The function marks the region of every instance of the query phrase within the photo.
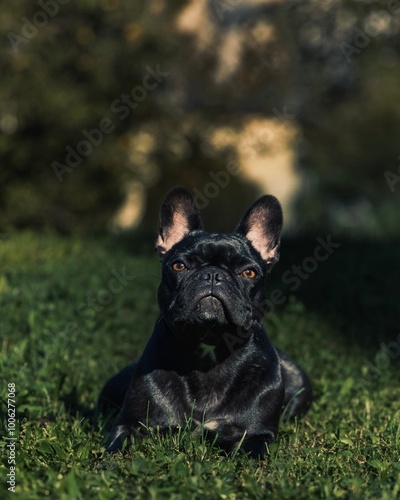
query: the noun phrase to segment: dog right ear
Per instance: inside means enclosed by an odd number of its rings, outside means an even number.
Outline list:
[[[246,237],[251,243],[254,248],[258,251],[270,270],[279,259],[280,236],[282,228],[283,220],[282,208],[278,200],[273,195],[264,195],[250,207],[243,217],[236,230],[236,232]]]
[[[168,193],[161,207],[160,214],[160,225],[155,247],[161,261],[166,253],[175,244],[180,241],[192,231],[202,229],[202,223],[200,213],[190,192],[181,186],[177,186]]]

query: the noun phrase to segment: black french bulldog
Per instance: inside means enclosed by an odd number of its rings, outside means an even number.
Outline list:
[[[232,235],[212,234],[203,231],[199,212],[190,193],[182,187],[176,187],[167,196],[161,208],[160,225],[156,248],[162,261],[162,277],[158,292],[158,300],[161,312],[153,333],[140,359],[124,369],[106,383],[99,397],[99,408],[106,412],[112,407],[120,409],[111,432],[111,442],[106,451],[113,452],[121,449],[124,440],[132,434],[144,433],[144,425],[163,430],[184,425],[191,416],[193,425],[205,428],[208,438],[215,439],[218,446],[229,453],[240,447],[254,457],[263,457],[267,444],[276,439],[282,407],[289,418],[306,414],[312,400],[312,389],[307,375],[286,355],[273,347],[262,325],[266,302],[266,283],[268,274],[278,259],[282,218],[281,206],[275,197],[268,195],[262,197],[251,206]]]

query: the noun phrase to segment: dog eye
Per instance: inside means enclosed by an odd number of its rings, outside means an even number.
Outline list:
[[[245,269],[241,274],[243,274],[241,275],[249,279],[252,279],[256,277],[257,273],[253,269],[247,268],[249,269]]]
[[[173,270],[177,272],[178,272],[182,271],[186,269],[186,267],[184,263],[180,261],[177,261],[172,264],[172,266]]]

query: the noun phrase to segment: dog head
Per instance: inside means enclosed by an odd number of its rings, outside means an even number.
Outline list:
[[[234,333],[239,331],[243,333],[250,331],[253,325],[262,319],[266,300],[266,280],[268,273],[279,257],[280,234],[282,226],[282,209],[277,199],[269,195],[263,196],[254,203],[245,214],[233,234],[229,235],[203,232],[200,214],[190,193],[182,187],[175,187],[167,196],[161,208],[159,233],[156,243],[156,249],[162,262],[162,278],[158,292],[158,300],[163,317],[173,333],[190,342],[204,342],[216,345],[220,343],[224,332]]]

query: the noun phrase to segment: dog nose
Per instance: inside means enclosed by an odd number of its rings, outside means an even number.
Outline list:
[[[204,280],[213,284],[218,284],[218,283],[223,281],[223,277],[219,271],[215,271],[211,272],[210,271],[206,271],[200,274],[200,279]]]

